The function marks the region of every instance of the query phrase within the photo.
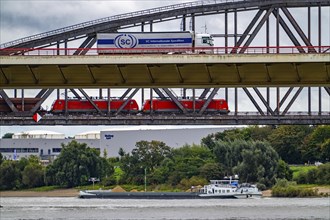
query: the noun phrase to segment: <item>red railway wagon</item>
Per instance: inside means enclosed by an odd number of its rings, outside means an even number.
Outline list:
[[[153,99],[152,102],[152,108],[153,112],[158,113],[175,113],[180,111],[179,107],[171,100],[167,99],[166,100],[158,99]],[[222,99],[213,99],[209,104],[204,112],[213,113],[227,114],[229,113],[228,104],[226,100]],[[192,112],[194,110],[193,106],[194,101],[190,99],[183,99],[178,101],[186,108],[188,112]],[[200,110],[206,101],[205,99],[200,100],[199,98],[199,100],[195,100],[195,110]],[[142,111],[145,113],[150,113],[150,101],[149,99],[144,102]]]
[[[42,98],[24,98],[24,102],[21,100],[23,99],[21,98],[9,98],[10,100],[17,109],[19,111],[23,111],[23,108],[25,112],[26,111],[30,111],[41,99]],[[3,98],[0,98],[0,112],[10,112],[12,111]],[[24,103],[24,108],[23,107],[22,102],[23,104]]]
[[[68,100],[67,101],[67,111],[73,113],[82,113],[87,112],[85,113],[95,112],[97,111],[91,103],[86,99],[70,99]],[[55,100],[52,106],[51,111],[54,113],[64,113],[65,111],[65,100],[63,99],[57,99],[59,100]],[[126,105],[123,109],[122,112],[129,113],[137,113],[139,109],[138,105],[136,101],[137,100],[131,99]],[[94,99],[93,101],[98,108],[102,111],[107,113],[108,105],[108,100],[102,99]],[[110,112],[116,112],[122,105],[126,100],[125,100],[114,99],[110,100]]]

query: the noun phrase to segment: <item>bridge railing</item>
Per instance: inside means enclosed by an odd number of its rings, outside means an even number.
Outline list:
[[[41,56],[49,56],[64,55],[73,56],[78,54],[91,55],[137,55],[160,54],[166,55],[175,54],[192,55],[201,54],[199,55],[207,54],[211,55],[230,54],[287,54],[310,53],[330,53],[330,46],[302,46],[298,47],[292,46],[285,46],[277,47],[273,46],[269,47],[257,46],[252,47],[204,47],[172,48],[174,47],[168,48],[87,48],[41,48],[37,49],[33,48],[10,48],[0,49],[0,56],[26,55]]]

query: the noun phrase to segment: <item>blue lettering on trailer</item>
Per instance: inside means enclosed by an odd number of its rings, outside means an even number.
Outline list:
[[[185,44],[192,43],[192,38],[164,38],[162,39],[140,39],[138,40],[139,44]]]
[[[114,44],[114,40],[112,39],[98,39],[97,42],[97,44],[101,45],[105,45]]]

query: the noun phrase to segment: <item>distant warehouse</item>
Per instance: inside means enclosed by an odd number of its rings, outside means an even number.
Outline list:
[[[169,147],[177,148],[187,144],[200,144],[201,139],[209,134],[223,131],[231,127],[207,126],[192,126],[188,127],[172,126],[130,126],[128,127],[115,127],[99,131],[87,132],[74,135],[74,139],[81,143],[86,143],[88,146],[99,149],[103,153],[105,148],[109,157],[116,157],[120,148],[122,148],[127,152],[131,152],[137,142],[144,140],[149,141],[155,140],[165,142]],[[43,160],[51,160],[57,157],[61,151],[61,143],[68,144],[72,139],[65,138],[65,134],[48,131],[26,131],[28,132],[15,133],[11,139],[0,139],[0,151],[5,158],[10,159],[17,159],[31,155],[39,156]]]

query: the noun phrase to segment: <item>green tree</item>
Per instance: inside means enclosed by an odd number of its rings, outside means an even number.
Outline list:
[[[186,144],[185,146],[172,150],[172,160],[174,165],[172,170],[170,170],[169,181],[172,185],[176,185],[183,179],[189,179],[194,176],[199,176],[202,168],[205,164],[210,163],[214,163],[214,156],[211,151],[207,148],[202,146],[194,145],[190,146]]]
[[[2,138],[5,139],[11,139],[14,134],[15,133],[7,133],[3,135]]]
[[[258,140],[262,141],[267,140],[269,135],[272,133],[273,129],[271,126],[251,126],[244,128],[227,130],[213,134],[211,134],[203,138],[202,137],[201,143],[202,145],[207,147],[211,150],[213,150],[216,144],[216,142],[221,141],[229,142],[238,139],[248,141],[248,140],[252,140],[256,141]]]
[[[43,168],[40,164],[34,163],[29,163],[24,169],[22,173],[22,183],[28,187],[30,188],[35,187],[43,186],[44,184],[44,172]]]
[[[319,184],[328,184],[329,186],[330,182],[330,162],[323,164],[318,167],[316,177],[317,175],[317,178],[316,182]]]
[[[128,182],[138,184],[143,184],[144,180],[145,170],[148,176],[149,182],[154,183],[152,181],[157,179],[152,177],[155,170],[159,172],[158,168],[162,162],[166,157],[170,156],[171,152],[171,148],[162,142],[156,141],[147,142],[149,141],[141,141],[136,143],[136,147],[132,150],[131,154],[126,152],[121,149],[119,152],[121,157],[120,161],[121,165],[120,166],[124,173],[123,178]]]
[[[271,144],[277,152],[282,159],[286,162],[290,164],[298,164],[302,162],[302,156],[301,151],[305,143],[306,137],[310,134],[312,130],[309,126],[295,125],[283,125],[274,130],[272,134],[268,137]]]
[[[79,143],[74,140],[66,145],[62,143],[62,150],[59,156],[55,159],[53,163],[47,167],[46,172],[47,183],[57,185],[68,187],[72,187],[87,184],[90,177],[97,177],[101,179],[107,175],[111,175],[113,173],[109,173],[114,169],[110,169],[106,159],[100,157],[100,152],[94,148],[87,147],[87,144],[83,143]]]
[[[223,167],[222,168],[221,164],[214,162],[210,163],[206,163],[199,169],[200,175],[200,176],[205,178],[207,180],[222,179],[225,175]]]
[[[21,183],[20,174],[20,170],[19,170],[17,165],[17,161],[5,160],[0,166],[0,188],[3,190],[7,190],[16,189],[20,187],[20,181]]]
[[[276,169],[279,158],[277,152],[270,146],[269,142],[253,141],[235,140],[230,142],[218,141],[214,149],[214,153],[217,159],[217,162],[224,166],[226,176],[238,174],[241,181],[254,182],[258,182],[267,186],[270,186],[275,180]]]
[[[307,143],[304,146],[302,150],[302,154],[304,162],[311,162],[320,161],[325,162],[329,160],[330,158],[329,139],[330,141],[330,126],[328,125],[324,125],[320,126],[317,126],[309,136],[307,139]]]
[[[276,178],[290,180],[288,181],[292,180],[293,174],[292,170],[290,170],[290,168],[288,164],[284,161],[280,159],[278,162],[276,170]]]
[[[0,152],[0,166],[4,160],[4,158],[2,154]]]

